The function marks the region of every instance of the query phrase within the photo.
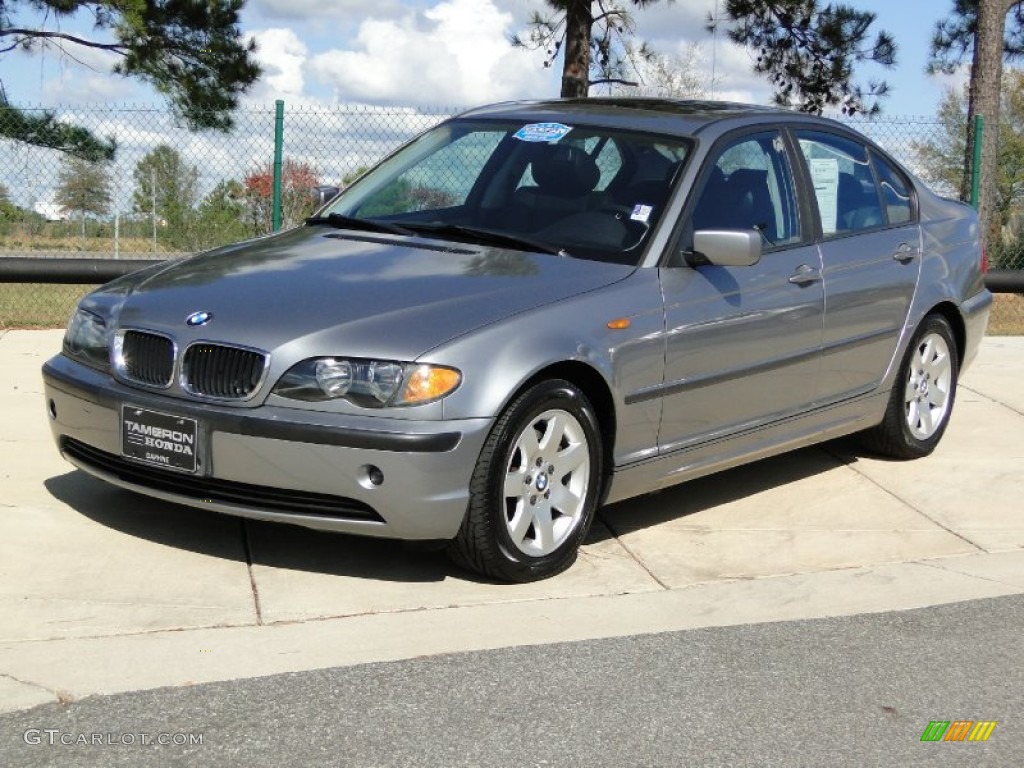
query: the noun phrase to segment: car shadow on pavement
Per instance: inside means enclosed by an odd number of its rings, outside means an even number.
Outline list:
[[[598,512],[598,520],[605,524],[594,529],[605,530],[616,536],[626,532],[639,530],[682,519],[755,496],[780,487],[808,480],[855,461],[857,455],[864,455],[855,438],[843,438],[837,440],[754,462],[672,486],[666,489],[605,506]],[[714,526],[713,515],[706,522]]]
[[[464,580],[488,582],[461,570],[449,562],[439,548],[387,540],[316,531],[292,525],[254,521],[159,500],[109,485],[78,470],[44,480],[44,486],[51,495],[84,516],[109,529],[171,547],[214,557],[249,563],[255,567],[267,567],[393,582],[432,582],[454,577]]]
[[[107,484],[79,470],[72,470],[65,474],[51,477],[44,481],[45,488],[53,497],[79,513],[103,526],[125,534],[213,557],[236,560],[245,558],[244,546],[240,538],[237,524],[224,516],[204,514],[200,511],[144,497]]]
[[[110,529],[167,546],[262,567],[398,583],[430,583],[452,578],[484,584],[493,582],[458,568],[445,557],[440,543],[415,543],[323,532],[292,525],[248,520],[155,499],[112,486],[78,470],[44,480],[47,492],[82,515]],[[628,532],[664,524],[819,475],[854,461],[863,453],[855,439],[848,438],[764,460],[688,482],[660,491],[602,507],[584,544],[594,545]]]

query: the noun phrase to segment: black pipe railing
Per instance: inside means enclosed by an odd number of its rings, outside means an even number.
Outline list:
[[[0,257],[0,282],[17,283],[96,284],[101,284],[136,270],[162,262],[165,260],[137,259],[126,260],[97,258],[48,258]],[[990,291],[998,293],[1024,293],[1024,269],[1018,270],[990,270],[985,277],[986,285]]]
[[[15,283],[92,284],[101,284],[142,268],[165,262],[165,260],[139,259],[81,258],[44,258],[0,257],[0,282]]]
[[[1017,270],[990,270],[985,276],[986,287],[993,293],[1024,293],[1024,269]]]

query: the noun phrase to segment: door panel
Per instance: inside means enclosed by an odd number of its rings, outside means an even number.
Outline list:
[[[692,215],[692,230],[760,231],[765,249],[757,265],[742,267],[704,265],[691,268],[666,268],[660,271],[666,316],[666,354],[662,425],[658,447],[664,453],[781,418],[811,406],[815,390],[815,376],[819,362],[824,306],[820,254],[816,246],[805,243],[787,144],[777,131],[764,131],[731,140],[715,155]]]
[[[824,402],[854,395],[877,387],[894,355],[916,285],[920,258],[897,260],[896,255],[920,250],[918,227],[909,226],[826,242],[822,245],[824,269],[826,312],[822,367],[819,377],[818,398]]]
[[[754,267],[700,267],[696,269],[664,269],[662,275],[667,321],[666,374],[660,448],[664,452],[782,418],[808,407],[813,400],[815,376],[819,362],[822,326],[823,292],[820,279],[798,285],[789,279],[821,268],[816,247],[806,246],[768,254]]]
[[[915,291],[919,272],[921,244],[919,227],[915,224],[909,185],[892,165],[879,155],[871,158],[865,145],[848,138],[820,132],[801,131],[796,134],[812,178],[823,232],[822,253],[825,300],[825,318],[822,365],[818,380],[818,401],[832,402],[877,388],[893,357]]]

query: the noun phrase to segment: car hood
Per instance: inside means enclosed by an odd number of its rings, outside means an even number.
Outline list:
[[[407,238],[335,230],[309,225],[277,235],[205,253],[154,272],[145,271],[133,285],[120,282],[115,291],[127,294],[120,311],[119,326],[166,332],[181,343],[199,339],[245,345],[269,351],[290,347],[293,357],[321,354],[412,360],[449,339],[532,308],[607,285],[627,276],[633,268],[570,258],[416,238]],[[195,312],[210,312],[212,319],[201,327],[189,328],[185,319]]]

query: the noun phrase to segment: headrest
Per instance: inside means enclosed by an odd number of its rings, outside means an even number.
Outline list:
[[[541,191],[545,194],[561,197],[580,197],[593,191],[600,178],[600,171],[594,160],[580,147],[566,144],[552,144],[538,147],[536,156],[531,160],[531,170],[533,177]]]

